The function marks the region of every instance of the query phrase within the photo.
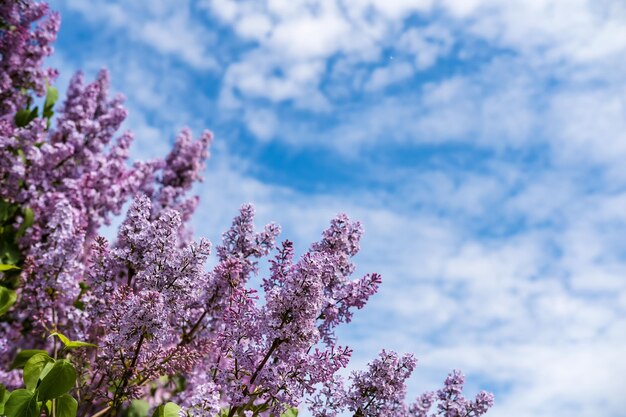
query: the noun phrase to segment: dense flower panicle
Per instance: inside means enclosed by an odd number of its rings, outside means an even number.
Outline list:
[[[51,143],[68,143],[74,148],[74,157],[83,159],[85,164],[80,167],[86,170],[92,169],[99,155],[109,143],[127,116],[127,112],[123,106],[124,98],[120,94],[109,100],[108,94],[109,86],[109,73],[102,69],[93,83],[85,85],[83,73],[78,72],[71,78],[67,93],[67,97],[57,120],[57,129],[51,136]],[[69,168],[60,170],[66,172]]]
[[[89,283],[93,296],[86,297],[86,309],[93,317],[90,339],[104,347],[98,355],[98,367],[94,370],[93,381],[100,374],[117,387],[111,400],[115,401],[122,397],[143,395],[143,391],[132,387],[129,381],[139,375],[143,378],[157,378],[161,375],[174,375],[191,371],[201,357],[207,354],[207,344],[193,343],[185,338],[185,327],[195,316],[196,309],[202,306],[201,298],[207,277],[203,265],[210,252],[210,244],[207,240],[181,245],[179,239],[180,216],[176,211],[168,210],[161,212],[156,219],[152,219],[152,204],[147,196],[139,195],[129,209],[125,220],[120,227],[116,245],[110,248],[105,240],[98,239],[93,249],[94,261],[89,279]]]
[[[345,394],[346,394],[346,390],[344,386],[343,379],[337,375],[333,375],[322,382],[321,386],[314,395],[307,399],[308,408],[314,417],[336,417],[345,409],[345,405],[347,401]]]
[[[262,311],[262,329],[266,335],[264,352],[267,358],[272,358],[272,362],[268,365],[262,362],[257,365],[259,372],[255,371],[256,380],[251,382],[269,388],[269,402],[280,413],[282,404],[298,405],[300,399],[310,386],[319,381],[315,376],[317,367],[326,367],[323,355],[307,353],[319,340],[319,332],[315,324],[321,310],[322,296],[322,284],[319,274],[320,266],[313,257],[306,255],[296,264],[282,285],[266,294],[266,304]]]
[[[96,255],[91,277],[94,294],[103,295],[97,292],[101,287],[108,291],[122,285],[128,286],[134,289],[156,291],[163,296],[165,301],[176,305],[177,312],[169,319],[178,322],[185,317],[185,310],[192,306],[197,307],[201,305],[201,299],[208,277],[203,266],[210,253],[211,243],[204,239],[181,246],[179,241],[177,232],[181,223],[179,214],[172,210],[163,211],[156,219],[151,219],[152,205],[147,196],[139,195],[128,210],[126,219],[120,227],[116,245],[112,248],[107,247],[106,241],[98,239],[94,251]]]
[[[168,209],[174,209],[180,213],[182,222],[178,232],[183,243],[191,240],[192,233],[185,225],[190,219],[198,204],[199,200],[197,196],[186,198],[185,194],[191,191],[193,184],[202,180],[201,174],[205,167],[204,163],[209,156],[209,149],[213,137],[210,131],[204,131],[198,140],[194,141],[190,130],[185,128],[178,135],[172,150],[163,162],[161,173],[157,179],[159,190],[146,190],[146,192],[151,193],[153,202],[153,215],[157,215],[161,211]]]
[[[47,174],[51,181],[63,183],[68,195],[73,196],[75,206],[83,206],[87,223],[88,235],[93,236],[101,224],[110,222],[110,215],[119,214],[123,204],[133,195],[143,189],[162,163],[157,161],[144,164],[137,164],[131,168],[126,167],[128,151],[133,138],[131,132],[125,132],[113,143],[113,137],[128,113],[123,107],[123,96],[117,96],[112,99],[108,99],[109,75],[104,70],[99,73],[95,82],[84,86],[82,73],[77,73],[70,82],[67,98],[56,121],[56,129],[50,133],[50,148],[55,151],[62,150],[62,155],[56,158],[53,174]]]
[[[347,394],[347,404],[349,410],[362,417],[388,415],[406,415],[404,400],[406,393],[405,381],[409,378],[416,365],[416,359],[410,354],[399,357],[395,352],[387,352],[383,350],[377,359],[370,363],[367,371],[354,372],[351,377],[352,385]]]
[[[256,401],[265,404],[271,412],[280,413],[285,407],[298,405],[304,395],[314,393],[317,385],[332,377],[340,368],[347,365],[352,350],[329,343],[322,349],[315,347],[321,340],[319,325],[324,320],[323,307],[337,300],[327,299],[332,289],[347,291],[341,301],[351,301],[353,282],[346,279],[352,272],[348,259],[357,252],[361,225],[350,223],[346,216],[340,216],[325,233],[323,242],[315,245],[294,264],[293,243],[286,240],[271,263],[270,276],[263,279],[265,305],[259,309],[255,305],[254,293],[241,290],[251,275],[257,270],[256,259],[267,254],[274,246],[279,229],[271,224],[261,233],[254,233],[254,212],[251,206],[243,206],[238,217],[234,219],[231,229],[223,235],[223,243],[217,250],[221,261],[212,272],[209,286],[211,293],[221,295],[206,298],[224,304],[221,310],[213,307],[209,329],[218,330],[219,363],[212,366],[216,379],[228,394],[228,403],[236,406],[243,405],[254,392]]]
[[[449,374],[444,383],[444,387],[437,391],[438,405],[438,414],[444,417],[477,417],[486,413],[489,408],[493,406],[494,400],[494,395],[481,390],[473,402],[464,398],[462,394],[465,378],[459,370],[455,370]]]
[[[106,313],[109,303],[109,295],[115,292],[119,285],[120,279],[125,278],[126,268],[117,259],[111,255],[111,249],[108,242],[105,238],[100,236],[95,239],[91,246],[91,253],[90,264],[85,278],[85,283],[90,286],[90,291],[82,297],[83,304],[89,305],[90,315],[95,316],[99,316]],[[93,328],[96,323],[92,323]]]
[[[360,240],[363,234],[363,229],[360,222],[351,222],[346,214],[340,214],[331,221],[331,226],[323,232],[323,239],[319,242],[313,244],[312,249],[317,252],[327,252],[331,253],[342,254],[347,257],[355,256],[360,251]]]
[[[212,141],[212,134],[208,131],[203,132],[199,140],[194,142],[190,129],[183,129],[177,138],[172,150],[165,160],[165,165],[160,182],[164,188],[171,189],[172,193],[167,194],[168,200],[164,200],[163,203],[173,202],[183,196],[184,192],[189,191],[192,187],[194,183],[202,179],[201,174],[204,168],[204,162],[209,156],[209,147]]]
[[[215,417],[220,411],[220,390],[218,386],[211,382],[198,384],[193,387],[193,392],[189,397],[184,400],[185,410],[188,413],[193,417]]]
[[[359,243],[364,230],[359,222],[351,222],[347,215],[340,214],[331,221],[330,227],[323,232],[322,241],[312,244],[311,251],[324,258],[324,263],[333,267],[328,274],[323,275],[325,299],[323,303],[323,310],[320,315],[321,319],[318,328],[325,343],[330,346],[334,343],[334,328],[340,324],[350,322],[354,308],[359,309],[363,307],[371,295],[375,294],[381,281],[380,274],[369,274],[358,280],[349,279],[355,268],[350,259],[357,254],[360,248]]]
[[[31,90],[41,97],[45,93],[46,84],[53,82],[57,75],[56,69],[42,69],[43,60],[53,53],[52,44],[56,38],[60,21],[59,15],[55,13],[49,13],[47,4],[22,1],[2,1],[0,5],[0,28],[2,32],[0,38],[0,90],[0,118],[13,114],[27,105],[30,99],[29,94],[24,94],[24,90]]]
[[[130,399],[145,399],[153,407],[170,400],[181,403],[181,416],[276,416],[306,400],[315,417],[334,417],[348,410],[356,417],[391,415],[402,417],[479,417],[493,405],[493,395],[481,391],[473,401],[462,397],[464,378],[458,371],[452,372],[438,393],[425,393],[412,404],[405,404],[406,382],[417,362],[412,356],[383,351],[365,371],[352,373],[349,385],[337,373],[347,365],[353,350],[336,342],[335,328],[345,322],[377,292],[381,279],[378,273],[352,279],[363,228],[341,213],[302,256],[296,257],[293,243],[286,241],[276,248],[280,227],[272,223],[256,232],[253,205],[243,205],[216,250],[218,264],[208,271],[204,268],[212,247],[206,239],[193,240],[188,224],[199,198],[187,196],[201,176],[213,137],[206,131],[195,141],[187,128],[180,132],[170,153],[162,160],[128,163],[133,134],[117,132],[127,115],[122,96],[109,97],[109,75],[103,69],[94,82],[86,83],[80,71],[71,79],[66,98],[53,121],[50,113],[19,117],[32,110],[36,96],[42,97],[57,75],[55,70],[43,68],[43,59],[51,53],[60,19],[43,4],[21,0],[0,2],[0,155],[0,203],[19,209],[1,231],[9,230],[19,253],[12,261],[21,268],[10,284],[0,272],[0,285],[14,285],[19,299],[14,308],[0,318],[0,381],[11,390],[21,385],[21,371],[8,369],[17,350],[36,348],[52,350],[50,332],[59,331],[71,339],[95,343],[98,349],[76,349],[70,354],[79,376],[74,391],[80,399],[78,415],[123,415]],[[121,212],[132,199],[115,239],[110,242],[98,235],[99,228]],[[252,278],[259,273],[259,262],[276,251],[261,285],[262,295],[249,286]]]
[[[255,232],[253,221],[254,217],[254,208],[248,204],[241,207],[239,215],[235,217],[229,230],[223,234],[223,243],[216,248],[219,262],[206,277],[206,285],[201,287],[201,308],[196,310],[196,318],[185,327],[185,338],[189,338],[191,334],[196,337],[215,337],[214,332],[225,328],[233,311],[239,311],[241,315],[251,314],[251,318],[248,322],[253,324],[256,320],[257,310],[249,311],[254,302],[250,297],[255,297],[255,292],[246,291],[246,287],[252,274],[256,273],[258,259],[268,253],[275,245],[275,239],[281,230],[274,224],[267,225],[262,232]],[[246,329],[240,329],[243,334],[233,327],[234,332],[230,337],[246,340]]]
[[[38,241],[30,248],[24,267],[24,281],[14,318],[31,330],[23,335],[22,341],[17,345],[45,348],[50,341],[46,342],[46,331],[59,328],[72,328],[68,333],[71,337],[84,337],[82,324],[84,320],[83,312],[66,306],[72,306],[80,291],[77,283],[81,278],[79,274],[83,269],[83,247],[85,234],[80,221],[80,215],[61,195],[57,201],[52,203],[50,220],[40,232],[47,239]]]
[[[243,206],[229,231],[224,234],[223,244],[217,248],[220,261],[211,274],[208,294],[210,317],[201,335],[216,332],[219,355],[214,359],[218,362],[208,367],[215,376],[214,381],[220,384],[226,393],[229,405],[244,405],[255,392],[256,401],[264,404],[276,413],[281,412],[288,405],[297,405],[305,394],[313,394],[315,385],[321,383],[347,364],[351,350],[331,345],[322,350],[313,347],[321,340],[318,325],[324,302],[324,285],[333,280],[329,277],[337,272],[327,253],[309,251],[294,265],[293,245],[286,241],[270,266],[271,275],[263,280],[265,304],[260,310],[255,304],[257,298],[253,292],[243,289],[252,272],[257,272],[256,259],[268,253],[273,247],[278,228],[270,224],[263,232],[255,233],[253,224],[254,212],[251,206]]]
[[[158,292],[150,291],[133,292],[128,286],[121,286],[113,294],[109,295],[110,302],[108,311],[98,316],[94,325],[103,330],[97,340],[100,347],[98,354],[94,378],[97,374],[102,382],[103,378],[107,383],[115,388],[112,399],[107,392],[97,392],[96,395],[102,396],[106,399],[115,400],[121,396],[128,396],[136,399],[142,392],[131,386],[126,382],[142,373],[149,373],[150,368],[155,365],[147,360],[152,347],[156,349],[160,349],[162,338],[166,336],[166,330],[163,298]]]
[[[122,352],[130,356],[137,348],[142,339],[148,339],[160,342],[167,337],[166,332],[165,302],[160,292],[147,290],[135,292],[128,286],[121,286],[111,296],[111,307],[110,314],[101,318],[102,325],[107,325],[107,331],[103,339],[104,346],[111,346],[113,356],[117,352]]]
[[[434,403],[435,399],[435,392],[425,392],[418,397],[414,403],[409,406],[408,412],[409,416],[414,417],[428,417],[428,413]]]
[[[15,347],[18,345],[22,338],[22,331],[21,326],[16,326],[14,323],[0,322],[0,358],[12,358],[15,353]],[[0,380],[5,387],[10,390],[16,389],[20,387],[22,383],[22,375],[20,371],[16,369],[10,369],[4,364],[9,361],[5,359],[0,367]]]
[[[217,254],[221,262],[231,258],[236,258],[242,260],[246,265],[243,273],[247,276],[249,273],[257,271],[257,262],[258,258],[267,255],[275,246],[276,237],[280,234],[280,227],[273,223],[266,225],[263,231],[256,233],[253,222],[255,213],[254,207],[249,204],[241,206],[239,215],[234,218],[230,229],[222,235],[222,243],[217,249]]]
[[[280,284],[266,293],[266,305],[264,311],[267,329],[271,340],[279,340],[283,343],[288,343],[294,347],[307,349],[319,341],[319,332],[316,325],[316,321],[321,311],[323,300],[323,283],[321,277],[325,272],[325,265],[313,255],[307,252],[297,264],[292,267],[290,273],[286,275]]]
[[[0,198],[30,207],[34,213],[35,222],[21,242],[26,259],[47,259],[41,253],[65,254],[65,261],[53,271],[51,267],[35,268],[36,275],[25,275],[24,302],[33,301],[26,296],[40,290],[50,295],[51,303],[48,309],[41,302],[29,304],[38,307],[36,314],[24,314],[49,328],[58,328],[69,335],[82,335],[82,326],[60,318],[84,316],[83,312],[75,307],[72,298],[78,293],[90,247],[100,225],[109,221],[111,215],[119,214],[124,203],[134,194],[143,189],[150,190],[149,183],[155,181],[155,172],[166,164],[161,162],[137,163],[129,169],[126,165],[132,135],[126,132],[113,144],[110,140],[126,116],[121,97],[107,99],[108,75],[102,71],[95,82],[84,87],[80,72],[72,79],[65,104],[57,119],[57,129],[49,132],[43,119],[35,119],[24,128],[14,128],[5,120],[0,120],[3,134],[0,138],[0,151],[14,158],[3,158],[0,164],[0,179],[10,186],[2,188]],[[56,242],[54,212],[58,199],[66,202],[67,215],[71,217],[77,239],[73,238],[72,255],[61,251],[62,242]],[[158,232],[160,245],[149,250],[155,256],[160,251],[162,260],[167,260],[170,241],[162,223],[173,223],[177,226],[170,233],[178,234],[182,224],[178,212],[165,210],[154,218],[160,224],[148,226]],[[187,274],[198,272],[198,263],[203,263],[209,252],[208,241],[202,241],[184,257]],[[169,291],[189,289],[199,293],[199,286],[188,286],[186,281],[178,276]],[[160,264],[161,268],[176,267],[169,262]],[[196,158],[198,164],[207,156],[205,152]],[[107,272],[124,272],[118,266]],[[51,280],[54,284],[45,288],[43,283]],[[148,242],[139,237],[136,243]],[[53,310],[57,312],[56,318],[51,316]],[[37,242],[46,242],[44,248]],[[152,219],[149,211],[147,219]]]
[[[57,129],[49,130],[45,119],[36,118],[23,127],[17,127],[11,118],[0,119],[0,152],[8,157],[0,158],[0,179],[4,185],[0,189],[0,199],[32,210],[34,223],[19,241],[25,261],[20,301],[11,320],[23,327],[34,329],[16,347],[44,347],[46,343],[44,329],[61,331],[70,337],[84,337],[87,319],[77,299],[82,290],[79,285],[84,279],[91,245],[100,225],[107,222],[111,215],[119,214],[124,203],[148,181],[158,164],[137,164],[131,168],[125,166],[132,134],[124,134],[114,143],[110,143],[114,133],[126,116],[126,112],[121,106],[121,98],[107,100],[108,76],[103,71],[95,83],[83,87],[82,75],[78,75],[72,80],[67,99],[56,120]]]
[[[278,253],[274,258],[270,260],[270,276],[263,278],[262,287],[266,293],[271,292],[274,288],[279,287],[287,280],[293,266],[293,260],[295,255],[294,251],[293,242],[285,240],[278,249]]]
[[[198,286],[200,293],[199,308],[195,310],[195,318],[189,321],[184,328],[184,338],[188,340],[191,336],[198,337],[215,337],[214,332],[224,328],[229,321],[227,317],[234,311],[241,309],[240,314],[244,315],[250,313],[252,318],[248,322],[253,324],[256,320],[257,310],[249,311],[250,306],[255,302],[249,297],[255,297],[255,292],[246,291],[246,286],[252,274],[256,273],[258,259],[274,248],[276,236],[280,233],[280,229],[274,224],[267,225],[262,232],[255,232],[253,221],[254,217],[254,209],[249,205],[244,205],[241,209],[239,215],[234,218],[231,228],[223,234],[223,243],[216,248],[219,262],[210,273],[206,275],[206,284]],[[245,336],[232,334],[233,338],[245,338]]]
[[[495,398],[494,394],[483,390],[478,393],[475,399],[470,405],[471,412],[470,416],[478,416],[486,414],[489,409],[494,405]]]

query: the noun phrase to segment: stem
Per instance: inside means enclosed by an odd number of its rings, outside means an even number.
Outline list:
[[[208,313],[208,309],[205,309],[205,310],[193,327],[191,328],[190,332],[184,335],[179,345],[183,345],[189,343],[192,339],[194,335],[197,331],[204,318],[205,318]]]
[[[129,264],[131,263],[127,263],[127,269],[128,273],[127,282],[127,286],[131,287],[132,278],[134,277],[135,273],[135,272],[134,268]]]
[[[254,382],[262,369],[278,346],[282,343],[282,339],[275,339],[272,344],[270,348],[259,365],[250,378],[249,385],[245,387],[244,391],[244,395],[251,395],[248,389]],[[233,407],[229,410],[228,417],[233,417],[237,411],[239,407]]]
[[[112,408],[111,406],[107,406],[107,407],[97,412],[90,417],[99,417],[103,415],[107,412]]]
[[[248,385],[252,385],[256,379],[259,373],[269,359],[271,355],[282,342],[283,341],[279,339],[275,339],[272,344],[270,348],[261,362],[255,371],[252,375],[250,380]]]
[[[134,354],[134,356],[128,369],[124,372],[122,384],[117,387],[114,396],[112,403],[112,411],[117,410],[121,404],[120,398],[127,386],[128,386],[129,380],[131,376],[138,359],[140,350],[144,341],[145,337],[145,333],[142,332],[136,348]]]

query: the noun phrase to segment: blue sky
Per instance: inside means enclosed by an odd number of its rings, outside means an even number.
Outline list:
[[[81,68],[91,77],[103,66],[111,71],[114,90],[126,94],[130,115],[125,126],[136,133],[135,158],[164,156],[181,126],[214,131],[216,138],[205,181],[197,190],[203,200],[194,221],[197,233],[217,241],[241,203],[253,202],[260,222],[276,221],[302,251],[315,239],[338,211],[364,222],[365,232],[357,273],[380,272],[384,280],[382,290],[340,335],[355,350],[353,367],[362,366],[382,348],[416,353],[420,361],[409,389],[413,396],[424,389],[436,389],[452,367],[467,373],[469,394],[485,387],[498,395],[491,417],[624,416],[626,381],[626,177],[626,2],[615,0],[260,0],[152,1],[58,0],[50,3],[64,18],[52,64],[60,68],[62,89],[74,71]]]

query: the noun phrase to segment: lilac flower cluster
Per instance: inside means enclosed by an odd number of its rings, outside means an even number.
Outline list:
[[[128,164],[132,133],[117,133],[127,114],[121,96],[108,98],[108,74],[103,70],[94,82],[86,84],[80,72],[71,79],[66,98],[50,126],[56,92],[51,87],[57,72],[42,66],[58,30],[59,16],[49,12],[46,5],[24,0],[8,0],[0,6],[0,204],[15,209],[7,227],[18,250],[6,257],[21,272],[0,274],[0,285],[16,291],[18,302],[0,318],[0,382],[11,389],[20,386],[20,370],[9,370],[14,355],[27,349],[43,349],[71,358],[79,375],[73,390],[80,415],[122,415],[134,400],[146,401],[151,408],[172,400],[182,405],[181,416],[277,416],[305,402],[315,416],[331,417],[347,411],[358,417],[387,415],[427,417],[436,402],[438,408],[430,415],[478,417],[493,405],[493,396],[482,391],[473,402],[462,397],[463,375],[453,372],[439,392],[422,394],[413,404],[406,404],[406,382],[417,364],[413,356],[384,351],[364,371],[356,372],[346,381],[338,373],[350,360],[351,348],[337,344],[336,327],[351,320],[355,310],[363,308],[382,282],[378,273],[355,279],[352,258],[357,255],[363,228],[342,213],[333,219],[319,241],[298,257],[291,241],[277,242],[281,228],[273,223],[256,232],[252,205],[243,205],[216,249],[217,264],[208,271],[205,266],[212,249],[207,239],[193,240],[188,224],[199,200],[188,196],[204,168],[213,136],[206,131],[196,141],[189,130],[181,131],[170,154],[161,160]],[[98,346],[68,353],[58,349],[51,332]],[[113,242],[98,236],[99,228],[121,214],[125,217]],[[263,258],[271,265],[258,291],[252,286]],[[46,96],[42,115],[32,109],[37,97]]]
[[[0,152],[0,201],[5,204],[14,205],[33,214],[34,222],[17,243],[21,249],[21,257],[9,257],[23,270],[17,306],[0,323],[5,338],[11,341],[9,354],[0,358],[1,368],[6,370],[18,348],[43,348],[51,343],[45,334],[61,328],[68,336],[78,338],[85,337],[85,322],[89,320],[80,299],[84,291],[80,286],[87,274],[92,244],[101,225],[108,224],[112,216],[119,215],[125,203],[139,192],[149,193],[158,206],[152,217],[171,206],[180,209],[188,217],[195,207],[194,198],[184,200],[184,195],[199,177],[210,141],[210,133],[205,133],[198,142],[191,140],[188,131],[184,131],[178,140],[179,144],[166,160],[128,165],[129,148],[133,138],[129,131],[114,138],[127,113],[123,106],[123,97],[108,98],[108,73],[102,70],[94,83],[86,84],[80,72],[72,78],[64,104],[57,112],[54,128],[49,127],[49,120],[36,113],[32,119],[18,121],[18,113],[32,108],[36,96],[43,96],[56,77],[56,70],[43,68],[43,59],[52,53],[52,47],[59,25],[59,15],[49,12],[46,4],[27,1],[5,1],[0,6]],[[2,370],[0,374],[5,381],[18,381],[16,372],[6,373]],[[15,216],[13,227],[17,230],[25,220],[23,216]],[[53,105],[46,96],[46,106]]]
[[[46,83],[53,81],[57,75],[56,69],[42,69],[43,60],[53,52],[52,43],[56,38],[60,21],[59,14],[48,12],[48,6],[44,3],[36,3],[24,1],[2,1],[0,5],[0,29],[2,33],[0,37],[0,102],[0,118],[13,114],[26,106],[31,98],[29,94],[24,94],[24,90],[29,90],[40,96],[45,95]],[[45,20],[41,22],[32,31],[30,26],[45,16]]]

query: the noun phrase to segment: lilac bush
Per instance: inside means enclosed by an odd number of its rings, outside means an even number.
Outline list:
[[[347,366],[352,350],[339,344],[334,329],[346,322],[377,292],[382,277],[374,273],[355,279],[352,258],[358,253],[362,227],[342,213],[332,220],[328,229],[302,256],[296,257],[292,241],[278,242],[281,228],[273,223],[256,232],[253,206],[244,204],[216,248],[217,264],[208,271],[204,265],[214,249],[206,239],[193,240],[188,224],[199,198],[187,194],[200,179],[213,137],[206,131],[196,141],[189,130],[181,131],[170,154],[159,160],[129,163],[130,132],[117,133],[127,114],[121,96],[108,97],[108,73],[103,70],[91,84],[79,73],[72,78],[63,104],[57,105],[56,70],[43,67],[45,58],[51,55],[60,20],[44,3],[22,0],[0,2],[0,341],[0,416],[148,416],[211,416],[234,417],[297,415],[297,407],[308,407],[313,416],[416,416],[475,417],[484,414],[493,404],[493,395],[482,391],[473,401],[463,398],[463,374],[454,370],[438,392],[421,394],[413,403],[406,401],[406,382],[417,364],[413,356],[384,351],[364,370],[342,379],[339,371]],[[100,227],[120,215],[125,216],[113,242],[98,235]],[[262,261],[269,262],[269,271],[258,292],[251,285]]]

